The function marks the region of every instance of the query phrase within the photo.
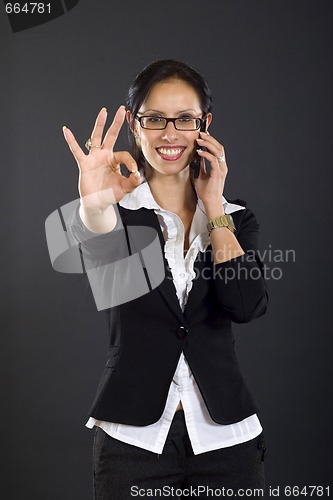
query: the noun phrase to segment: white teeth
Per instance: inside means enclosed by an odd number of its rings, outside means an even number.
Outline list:
[[[163,148],[159,148],[158,151],[162,154],[170,156],[175,156],[180,154],[183,150],[184,149],[179,148],[175,149]]]

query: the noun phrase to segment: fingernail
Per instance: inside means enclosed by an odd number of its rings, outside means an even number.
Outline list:
[[[200,131],[200,134],[203,135],[207,135],[209,134],[202,131]]]
[[[203,142],[204,140],[200,138],[195,139],[199,142],[199,141]]]
[[[200,153],[204,152],[200,149],[195,150]]]

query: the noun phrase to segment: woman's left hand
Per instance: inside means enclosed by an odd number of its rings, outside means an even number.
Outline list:
[[[222,206],[222,196],[226,177],[228,170],[225,157],[224,147],[215,139],[210,135],[200,131],[200,136],[197,140],[199,146],[198,153],[201,158],[210,163],[210,171],[208,174],[205,170],[205,162],[201,160],[200,172],[198,177],[195,182],[195,188],[198,196],[202,201],[206,209],[206,212],[212,210],[216,207]],[[207,148],[207,151],[201,151],[201,147]]]

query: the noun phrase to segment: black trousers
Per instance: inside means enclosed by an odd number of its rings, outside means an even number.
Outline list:
[[[264,468],[263,463],[266,447],[263,434],[250,441],[234,446],[195,455],[193,453],[187,431],[183,411],[177,411],[173,420],[164,449],[161,455],[124,443],[109,436],[101,428],[96,429],[94,441],[94,500],[123,500],[161,498],[181,499],[190,498],[220,498],[234,496],[254,496],[264,498]]]

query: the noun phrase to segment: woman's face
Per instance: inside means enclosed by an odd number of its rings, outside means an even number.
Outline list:
[[[182,131],[176,130],[173,123],[169,122],[164,130],[151,130],[143,129],[136,119],[134,132],[138,136],[144,156],[153,169],[152,176],[157,174],[172,175],[179,173],[188,167],[193,158],[195,150],[198,146],[196,140],[199,135],[199,130],[189,131]],[[145,115],[154,116],[158,116],[170,118],[186,117],[201,118],[203,115],[199,98],[194,88],[184,81],[177,79],[173,79],[157,83],[153,87],[138,112],[139,117]],[[211,115],[208,115],[207,125],[211,122]]]

